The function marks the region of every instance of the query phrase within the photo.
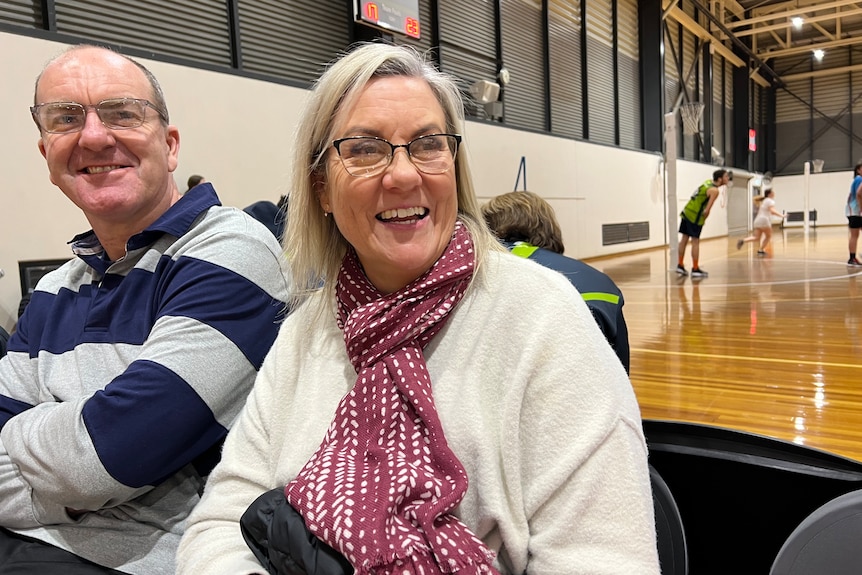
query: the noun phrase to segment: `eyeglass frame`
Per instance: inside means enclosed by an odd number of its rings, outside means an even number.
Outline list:
[[[77,102],[70,101],[45,102],[29,107],[32,118],[42,132],[54,134],[66,134],[77,133],[83,130],[86,123],[86,117],[90,110],[95,111],[99,120],[107,129],[118,130],[134,129],[138,128],[146,123],[146,118],[142,119],[141,123],[135,126],[110,126],[103,120],[99,110],[100,106],[107,102],[128,101],[135,102],[156,111],[162,121],[166,125],[170,123],[166,113],[153,103],[146,99],[138,98],[119,97],[104,99],[95,104],[84,105]],[[74,106],[78,107],[84,111],[84,122],[79,129],[64,131],[54,131],[46,129],[41,123],[38,116],[40,109],[49,105],[61,105]]]
[[[418,171],[431,175],[436,175],[447,173],[455,164],[456,158],[463,137],[459,134],[443,133],[436,133],[420,136],[404,144],[393,144],[384,138],[373,136],[350,136],[334,140],[331,145],[335,148],[342,165],[347,173],[353,177],[374,177],[385,171],[391,164],[398,148],[404,148],[409,161]],[[350,140],[359,140],[362,139],[380,141],[389,145],[391,149],[387,162],[380,171],[369,174],[352,174],[344,163],[344,159],[341,154],[340,145],[344,142]],[[424,138],[434,137],[435,136],[444,136],[453,138],[455,142],[455,148],[452,152],[452,166],[441,172],[426,172],[413,161],[413,157],[409,149],[412,144]]]

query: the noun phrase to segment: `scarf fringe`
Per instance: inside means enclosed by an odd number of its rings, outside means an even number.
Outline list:
[[[388,553],[379,555],[362,566],[355,568],[355,575],[448,575],[452,574],[463,575],[498,575],[498,571],[491,566],[496,554],[489,550],[472,550],[467,554],[454,558],[435,561],[426,546],[414,546],[403,550],[399,553]]]

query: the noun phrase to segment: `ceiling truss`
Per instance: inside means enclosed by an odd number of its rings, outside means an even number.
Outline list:
[[[782,85],[789,80],[803,78],[817,78],[831,75],[862,71],[862,0],[692,0],[687,4],[696,6],[699,12],[695,17],[676,0],[663,0],[664,16],[676,21],[703,41],[711,43],[712,49],[737,67],[749,66],[751,79],[763,86]],[[813,56],[814,49],[823,50],[824,58],[818,61]],[[798,25],[794,18],[802,18]]]

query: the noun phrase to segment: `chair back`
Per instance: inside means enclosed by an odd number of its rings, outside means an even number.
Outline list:
[[[677,505],[669,488],[656,469],[650,465],[649,468],[654,504],[658,552],[662,575],[688,575],[688,559],[684,529],[682,519]]]
[[[789,536],[779,551],[771,567],[770,575],[858,575],[862,570],[862,489],[846,493],[831,500],[815,510],[802,521]]]

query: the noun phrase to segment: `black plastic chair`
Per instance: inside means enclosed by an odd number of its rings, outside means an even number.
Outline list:
[[[862,572],[862,497],[862,490],[856,490],[834,498],[817,509],[801,522],[786,540],[777,555],[770,571],[770,575],[857,575]]]
[[[653,495],[658,551],[662,575],[688,575],[688,559],[684,528],[678,507],[669,488],[656,469],[650,465],[649,469]]]
[[[862,462],[857,461],[789,442],[720,427],[668,421],[644,420],[644,431],[649,449],[649,462],[659,473],[673,494],[685,527],[685,540],[689,571],[698,575],[763,575],[769,572],[780,550],[796,527],[823,505],[849,492],[862,490]],[[827,570],[820,575],[834,575]],[[855,573],[862,574],[862,566]],[[862,541],[862,532],[856,539]]]

